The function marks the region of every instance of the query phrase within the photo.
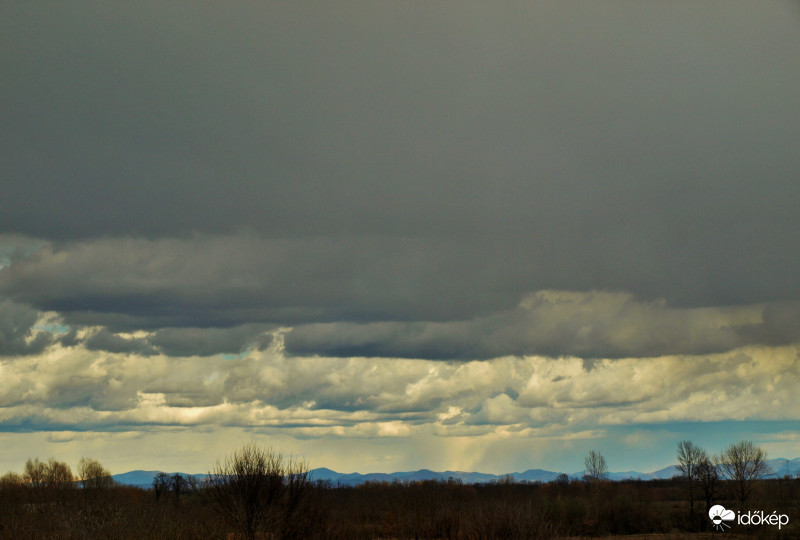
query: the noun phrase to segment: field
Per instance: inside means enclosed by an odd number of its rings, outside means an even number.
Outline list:
[[[106,486],[89,489],[74,486],[40,490],[21,483],[4,482],[0,487],[0,538],[107,538],[111,539],[300,538],[366,539],[435,538],[470,539],[511,538],[557,539],[612,538],[665,540],[723,538],[800,538],[800,479],[758,480],[746,503],[746,508],[787,514],[792,521],[779,531],[776,526],[736,526],[725,534],[713,531],[703,501],[695,501],[694,516],[690,516],[686,483],[676,480],[605,482],[555,482],[543,484],[503,483],[466,485],[455,482],[377,483],[346,487],[300,481],[295,492],[282,491],[260,508],[254,527],[244,527],[241,513],[219,497],[238,497],[232,492],[221,493],[209,485],[185,485],[176,493],[170,490],[156,495],[155,491],[121,486]],[[738,506],[732,499],[732,485],[721,482],[717,502],[735,510]]]

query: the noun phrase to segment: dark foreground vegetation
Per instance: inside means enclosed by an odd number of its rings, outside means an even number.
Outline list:
[[[509,481],[469,486],[457,482],[371,483],[349,488],[309,481],[304,462],[289,460],[255,446],[246,446],[213,468],[208,481],[200,482],[179,475],[158,477],[151,490],[114,485],[105,469],[94,460],[82,460],[76,482],[65,462],[29,460],[23,474],[8,473],[0,479],[0,538],[218,539],[337,538],[461,538],[465,539],[593,537],[613,535],[664,534],[666,538],[709,538],[713,527],[699,491],[699,478],[686,477],[667,480],[609,482],[591,475],[578,482],[563,476],[555,482],[526,484]],[[715,483],[714,503],[738,510],[760,510],[788,515],[791,521],[780,529],[770,526],[740,526],[718,537],[747,536],[777,538],[800,538],[800,479],[752,479],[743,507],[741,486],[734,480],[721,478]]]

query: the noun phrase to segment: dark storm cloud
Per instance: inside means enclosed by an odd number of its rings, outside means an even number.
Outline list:
[[[112,333],[105,329],[101,329],[86,339],[84,343],[87,350],[98,351],[105,351],[115,353],[130,353],[147,356],[156,352],[147,340],[134,338],[126,338]]]
[[[660,302],[643,304],[625,293],[574,293],[559,291],[544,291],[527,297],[517,309],[467,321],[402,323],[392,322],[361,324],[333,323],[297,326],[284,337],[287,351],[297,355],[315,354],[346,356],[461,359],[492,358],[507,355],[538,354],[552,356],[570,355],[588,358],[651,357],[669,355],[717,353],[748,345],[780,346],[800,341],[800,302],[786,303],[761,307],[727,308],[673,309]]]
[[[263,325],[244,325],[239,327],[229,328],[168,328],[158,331],[149,338],[149,342],[163,353],[169,356],[208,356],[221,353],[236,354],[244,352],[248,348],[262,349],[271,343],[272,337],[263,333],[268,329]]]
[[[739,331],[743,338],[751,342],[758,342],[773,345],[781,345],[797,342],[800,338],[800,302],[778,302],[764,307],[763,314],[763,322],[758,325],[743,327]]]
[[[546,289],[628,291],[644,301],[665,297],[672,307],[729,305],[800,300],[800,231],[797,215],[800,132],[800,33],[791,4],[606,2],[593,4],[560,2],[490,6],[480,3],[341,4],[311,8],[296,5],[168,6],[157,4],[3,4],[0,28],[3,51],[0,156],[5,184],[0,202],[0,231],[29,235],[52,243],[35,254],[16,252],[0,270],[0,293],[39,309],[58,311],[70,325],[104,325],[109,332],[176,327],[150,337],[173,355],[210,352],[194,328],[242,328],[221,338],[227,348],[258,337],[242,325],[310,325],[288,335],[295,350],[461,356],[465,350],[449,333],[482,352],[540,350],[579,350],[589,354],[628,354],[601,331],[585,342],[570,329],[547,339],[529,335],[530,319],[515,306],[526,293]],[[778,342],[794,339],[795,308],[769,307],[762,326],[714,331],[690,344],[715,351],[743,341]],[[656,351],[670,348],[650,341],[629,346],[630,351]]]
[[[0,296],[0,356],[7,356],[25,354],[35,354],[41,351],[52,342],[52,335],[46,332],[34,333],[34,327],[39,317],[39,313],[30,306],[13,302]]]
[[[85,339],[76,343],[82,343],[87,350],[117,353],[130,353],[142,356],[148,356],[161,353],[171,357],[196,356],[210,356],[218,354],[240,354],[251,349],[263,349],[271,343],[273,336],[264,334],[267,328],[263,325],[244,325],[231,328],[165,328],[143,337],[121,336],[103,328],[91,334]]]
[[[508,302],[517,303],[516,291],[505,282],[487,283],[486,278],[499,270],[500,261],[478,247],[438,240],[358,237],[270,240],[247,236],[228,237],[196,237],[184,240],[105,239],[56,248],[47,248],[15,262],[0,273],[0,290],[46,309],[63,313],[70,324],[106,324],[117,330],[166,326],[230,326],[260,321],[282,324],[320,321],[386,319],[394,320],[451,319],[465,312],[487,313]],[[464,266],[464,271],[449,275],[441,270]],[[515,276],[520,286],[520,271],[507,270],[508,275]]]

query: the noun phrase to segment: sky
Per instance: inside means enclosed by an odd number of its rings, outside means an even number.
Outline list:
[[[796,2],[682,1],[409,2],[266,3],[32,2],[0,4],[0,470],[20,471],[28,457],[97,458],[115,474],[135,469],[199,472],[250,440],[341,472],[391,472],[423,468],[504,473],[532,469],[577,472],[590,449],[601,451],[611,470],[652,471],[674,463],[677,442],[688,438],[713,453],[744,438],[764,447],[770,457],[800,458],[800,55],[800,8]]]

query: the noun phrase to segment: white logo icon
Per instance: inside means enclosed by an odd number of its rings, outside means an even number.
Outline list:
[[[722,505],[714,505],[709,510],[708,514],[714,525],[714,528],[720,531],[724,531],[732,526],[724,522],[734,520],[736,516],[734,511],[725,509]]]

